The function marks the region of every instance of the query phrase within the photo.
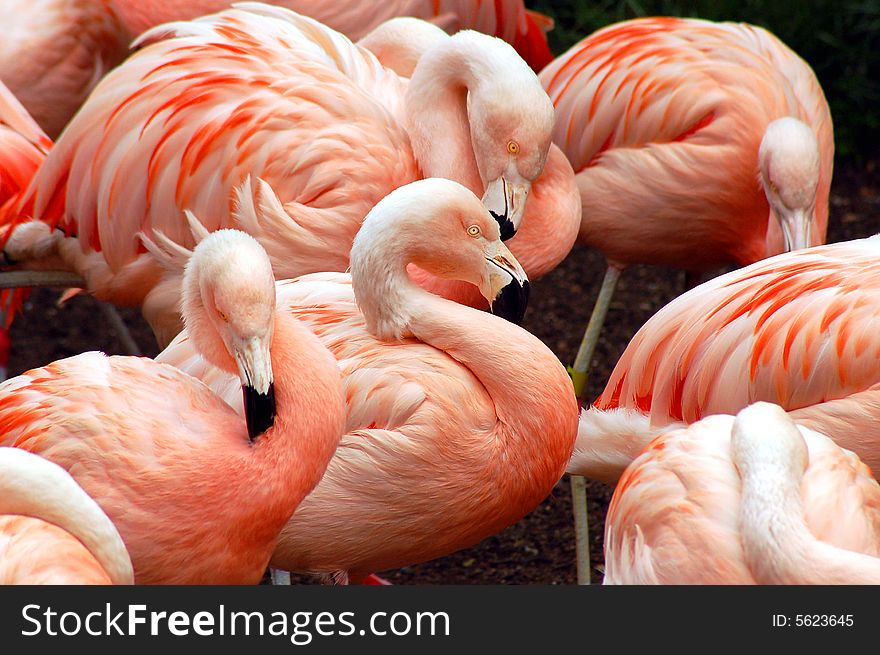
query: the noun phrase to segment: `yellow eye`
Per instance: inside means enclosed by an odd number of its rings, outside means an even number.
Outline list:
[[[467,231],[468,235],[472,237],[477,237],[481,234],[481,230],[479,226],[475,225],[473,225],[469,227],[468,226]]]
[[[228,317],[227,316],[224,312],[218,310],[218,314],[221,320],[228,323],[229,321]]]
[[[511,154],[516,154],[519,152],[520,148],[519,144],[514,141],[509,141],[507,145],[508,152]]]
[[[773,181],[769,181],[768,185],[770,189],[771,193],[775,194],[773,195],[778,195],[779,191],[778,187]]]

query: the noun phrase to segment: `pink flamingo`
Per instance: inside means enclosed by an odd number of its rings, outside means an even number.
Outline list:
[[[511,323],[424,291],[405,275],[410,261],[433,273],[465,279],[478,286],[495,311],[513,317],[520,313],[527,281],[517,261],[499,239],[499,227],[474,195],[457,183],[443,179],[425,179],[398,189],[378,203],[366,218],[351,250],[351,273],[315,274],[277,283],[278,306],[308,326],[337,358],[348,406],[345,434],[323,478],[285,526],[271,565],[284,570],[332,574],[335,580],[361,580],[370,573],[427,560],[469,546],[518,520],[546,497],[562,474],[577,431],[577,403],[563,365],[541,341]],[[185,331],[157,358],[194,374],[240,408],[240,401],[229,393],[229,376],[208,365],[194,350]],[[251,204],[246,211],[259,212],[261,204]],[[241,195],[244,204],[252,197],[246,190]]]
[[[36,369],[0,384],[0,431],[2,443],[34,452],[64,467],[115,523],[130,554],[137,583],[190,584],[254,584],[261,579],[281,529],[304,496],[317,484],[341,436],[345,409],[334,359],[312,333],[287,313],[275,311],[274,280],[267,255],[251,237],[237,231],[221,230],[199,243],[184,273],[182,307],[195,349],[216,366],[239,378],[246,409],[244,419],[200,382],[174,368],[144,358],[86,353]]]
[[[608,268],[575,361],[570,369],[578,397],[582,396],[595,346],[622,269],[633,263],[659,264],[697,272],[728,264],[745,265],[785,250],[824,243],[834,151],[831,116],[821,88],[810,66],[767,30],[742,23],[715,23],[703,20],[660,17],[631,20],[608,26],[585,38],[541,71],[540,78],[558,111],[553,137],[575,168],[583,206],[579,241],[604,253]],[[576,517],[584,515],[583,479],[574,478]],[[578,525],[577,534],[584,543],[587,526]],[[587,568],[587,556],[580,546],[581,569]]]
[[[115,304],[140,305],[162,345],[179,332],[179,277],[166,277],[135,234],[159,231],[186,247],[193,243],[182,212],[190,208],[209,230],[234,226],[253,234],[266,249],[280,279],[325,270],[347,270],[350,244],[366,213],[392,189],[424,176],[451,177],[480,194],[510,236],[527,214],[528,229],[512,247],[537,274],[555,266],[569,252],[577,233],[579,200],[573,172],[562,152],[549,146],[554,110],[535,75],[504,41],[466,30],[446,39],[421,57],[410,80],[385,69],[372,54],[321,24],[283,9],[254,3],[191,22],[157,28],[141,37],[142,42],[174,34],[143,48],[106,76],[53,149],[19,204],[6,213],[6,225],[31,215],[49,224],[24,223],[6,245],[6,256],[25,266],[46,266],[46,261],[27,262],[52,253],[55,265],[82,275],[93,294]],[[277,201],[260,214],[260,222],[248,224],[234,216],[233,190],[248,174],[263,178],[277,193]],[[423,284],[454,298],[478,298],[478,291],[463,281],[451,290],[446,282],[423,279]],[[274,196],[256,185],[255,192],[264,200]]]
[[[49,136],[56,138],[102,76],[126,57],[131,37],[118,17],[113,0],[38,0],[30,2],[15,0],[0,0],[0,20],[4,26],[4,38],[0,43],[0,78],[18,98]]]
[[[397,16],[407,16],[429,20],[451,33],[464,29],[471,29],[501,38],[510,43],[534,70],[538,71],[553,59],[545,33],[553,27],[552,19],[525,8],[523,0],[497,0],[490,2],[479,0],[337,0],[330,2],[311,0],[270,0],[269,4],[279,5],[315,19],[356,41],[382,22]],[[132,34],[136,35],[161,23],[191,19],[230,8],[234,0],[113,0],[121,17]]]
[[[627,469],[614,493],[606,521],[605,584],[880,584],[880,487],[858,457],[816,432],[796,425],[780,407],[767,403],[755,403],[733,416],[715,415],[657,438]]]
[[[582,199],[582,220],[578,241],[601,251],[610,262],[605,285],[615,284],[621,270],[631,263],[659,264],[699,271],[731,263],[741,266],[784,251],[824,243],[834,148],[831,116],[821,88],[811,68],[775,36],[761,28],[747,24],[661,17],[631,20],[605,27],[581,41],[543,70],[539,76],[558,111],[553,138],[569,158],[575,170]],[[580,361],[575,368],[583,377],[588,362]]]
[[[133,584],[132,565],[120,535],[108,517],[64,469],[40,457],[19,449],[0,447],[0,584]]]
[[[779,255],[710,280],[674,300],[658,312],[636,333],[615,367],[601,396],[582,414],[580,433],[569,471],[612,483],[655,435],[713,414],[733,414],[757,400],[780,404],[798,424],[829,436],[840,446],[854,452],[873,470],[880,470],[880,374],[876,365],[880,350],[875,323],[880,296],[880,235]]]

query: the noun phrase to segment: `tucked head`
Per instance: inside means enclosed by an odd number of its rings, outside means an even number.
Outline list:
[[[753,475],[763,475],[769,479],[773,476],[785,476],[785,478],[799,479],[808,465],[808,450],[803,437],[794,422],[780,406],[765,402],[757,402],[741,410],[734,420],[731,437],[731,451],[733,459],[742,476]]]
[[[239,375],[242,382],[249,429],[252,438],[269,427],[274,419],[274,396],[270,349],[274,328],[275,304],[275,286],[270,260],[255,238],[236,230],[218,230],[208,235],[196,246],[184,272],[182,308],[185,323],[200,354],[217,367]]]
[[[801,121],[792,117],[784,117],[771,122],[767,128],[759,149],[760,178],[772,212],[782,229],[787,250],[809,247],[811,243],[810,228],[814,216],[820,168],[820,154],[817,140],[811,128]]]

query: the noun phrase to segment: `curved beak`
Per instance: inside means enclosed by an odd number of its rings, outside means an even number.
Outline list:
[[[234,343],[232,350],[239,369],[242,386],[245,414],[249,437],[253,441],[274,424],[276,409],[271,361],[268,345],[269,339],[255,337]]]
[[[509,176],[502,176],[488,183],[482,199],[483,204],[498,223],[500,228],[502,242],[514,236],[522,221],[527,197],[532,183],[524,179],[514,180]]]
[[[795,209],[781,213],[777,216],[783,233],[786,251],[791,251],[811,247],[811,235],[812,211],[808,211],[803,209]]]
[[[492,313],[516,324],[521,324],[525,313],[529,296],[529,282],[526,274],[517,260],[505,245],[499,241],[489,245],[486,254],[486,273],[483,283],[480,288],[481,293],[489,302]]]

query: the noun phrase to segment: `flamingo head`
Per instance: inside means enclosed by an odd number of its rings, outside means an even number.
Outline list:
[[[787,251],[809,247],[811,243],[811,228],[815,212],[816,196],[819,178],[820,158],[818,143],[812,129],[800,120],[790,117],[785,117],[771,122],[766,130],[759,149],[760,179],[771,209],[771,213],[780,224]]]
[[[480,83],[472,89],[468,97],[468,111],[475,158],[484,187],[483,203],[499,225],[502,241],[513,237],[522,222],[526,202],[532,183],[542,172],[548,155],[555,118],[555,110],[551,100],[535,74],[510,46],[499,39],[493,39],[493,48],[511,49],[509,56],[493,60],[497,69],[482,77]]]
[[[428,178],[400,187],[380,201],[366,217],[351,249],[351,274],[355,293],[368,325],[375,334],[399,336],[406,333],[407,317],[401,303],[392,306],[397,282],[378,271],[400,268],[405,274],[400,278],[410,283],[404,269],[410,262],[438,277],[467,281],[476,286],[487,300],[493,313],[516,323],[522,320],[528,300],[529,284],[527,276],[518,261],[500,239],[500,227],[476,196],[465,187],[453,181],[440,178]]]
[[[795,423],[779,405],[766,402],[757,402],[739,411],[734,420],[731,435],[731,453],[733,461],[741,476],[764,476],[767,484],[771,485],[785,479],[799,479],[807,468],[809,461],[809,453],[803,436]]]
[[[251,236],[236,230],[217,230],[206,237],[196,246],[184,272],[183,312],[186,325],[200,354],[217,367],[238,375],[241,380],[249,435],[252,440],[274,424],[275,401],[270,350],[274,329],[275,303],[275,286],[270,260],[260,244]]]

